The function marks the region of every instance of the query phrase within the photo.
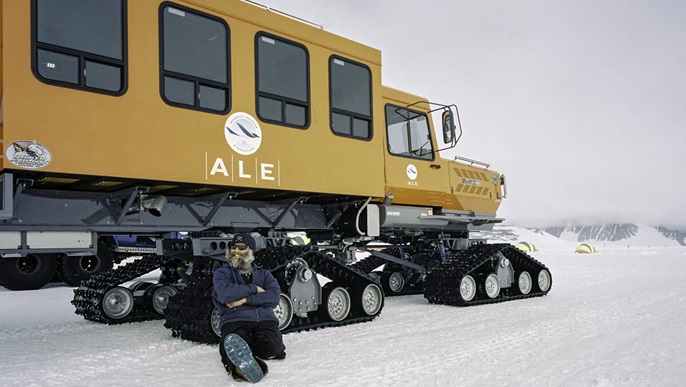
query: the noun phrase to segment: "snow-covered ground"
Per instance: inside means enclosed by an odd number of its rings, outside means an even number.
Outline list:
[[[551,268],[554,286],[547,297],[468,308],[431,305],[420,295],[388,298],[381,316],[369,323],[285,335],[288,359],[270,362],[270,373],[260,384],[266,386],[366,386],[371,385],[426,386],[686,386],[686,247],[640,247],[603,249],[596,255],[576,255],[566,244],[549,245],[533,255]],[[55,286],[35,291],[13,292],[0,288],[0,386],[222,386],[235,383],[224,374],[216,347],[173,338],[161,321],[109,326],[89,322],[73,314],[71,287]]]

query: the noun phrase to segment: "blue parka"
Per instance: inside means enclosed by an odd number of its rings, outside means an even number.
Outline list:
[[[280,287],[277,281],[269,271],[253,265],[253,279],[251,284],[246,284],[238,270],[226,265],[215,271],[213,278],[213,287],[212,295],[214,304],[221,315],[220,326],[230,322],[257,322],[270,320],[278,322],[273,310],[278,305],[280,297]],[[224,304],[246,297],[247,303],[235,308],[229,308]],[[257,286],[263,288],[265,292],[257,294]]]

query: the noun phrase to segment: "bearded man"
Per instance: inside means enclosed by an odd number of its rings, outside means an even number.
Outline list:
[[[226,253],[227,262],[214,273],[212,295],[214,304],[221,316],[220,324],[221,328],[220,354],[226,370],[235,379],[240,380],[244,379],[254,383],[260,380],[269,370],[263,360],[274,359],[284,359],[286,355],[281,333],[278,328],[278,320],[274,313],[274,308],[278,305],[280,297],[280,287],[277,281],[269,271],[253,264],[256,245],[254,238],[248,234],[236,234]]]

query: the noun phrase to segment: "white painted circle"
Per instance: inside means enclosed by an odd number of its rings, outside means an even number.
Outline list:
[[[231,115],[227,120],[224,127],[224,132],[227,143],[234,151],[242,155],[250,155],[256,152],[260,147],[262,140],[262,132],[259,123],[252,116],[247,113],[242,112],[238,112]]]
[[[413,164],[409,164],[406,169],[406,171],[407,175],[410,180],[414,180],[418,177],[418,173],[417,169]]]

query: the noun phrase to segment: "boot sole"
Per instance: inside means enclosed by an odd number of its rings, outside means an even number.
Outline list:
[[[239,336],[235,334],[230,334],[226,336],[223,344],[228,358],[231,362],[240,372],[245,379],[251,383],[256,383],[260,381],[264,375],[262,369],[253,356],[249,347],[245,341]]]

